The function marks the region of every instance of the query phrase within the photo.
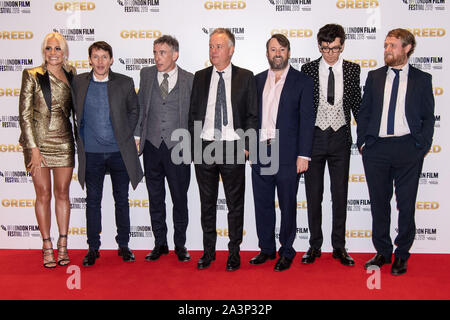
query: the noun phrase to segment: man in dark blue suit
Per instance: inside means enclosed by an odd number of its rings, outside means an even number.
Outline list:
[[[424,158],[431,146],[434,128],[434,101],[431,75],[419,70],[408,64],[408,59],[413,52],[416,44],[414,35],[404,29],[393,29],[387,35],[384,45],[384,57],[386,66],[370,72],[367,78],[357,124],[357,144],[362,156],[370,198],[373,222],[372,238],[377,254],[365,264],[366,269],[373,266],[380,267],[391,262],[393,247],[390,234],[391,202],[394,184],[398,211],[398,234],[394,242],[397,247],[395,251],[395,259],[391,269],[392,275],[400,275],[406,272],[410,249],[413,243],[416,231],[414,218],[419,179]]]
[[[250,260],[250,264],[261,264],[276,257],[275,226],[275,187],[277,192],[281,217],[279,239],[281,246],[279,250],[279,258],[275,265],[275,271],[282,271],[288,269],[296,254],[293,244],[296,233],[297,193],[300,174],[308,169],[308,162],[311,156],[314,128],[313,85],[313,79],[289,66],[288,61],[290,54],[290,42],[284,35],[274,34],[266,43],[268,61],[270,65],[270,69],[258,74],[256,78],[259,111],[258,129],[258,152],[257,161],[252,166],[252,180],[257,232],[261,251],[257,256]],[[269,168],[278,168],[275,172],[270,172]],[[265,158],[270,159],[271,163],[266,163]]]

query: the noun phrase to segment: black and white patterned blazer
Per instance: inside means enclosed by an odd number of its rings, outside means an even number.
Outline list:
[[[345,60],[343,60],[343,76],[344,82],[343,105],[345,117],[348,140],[349,145],[352,145],[351,128],[351,121],[350,110],[351,110],[356,121],[361,102],[360,75],[361,69],[358,64]],[[301,66],[301,71],[313,78],[314,82],[314,103],[315,115],[316,117],[319,103],[320,86],[319,75],[319,67],[321,58],[305,64]]]

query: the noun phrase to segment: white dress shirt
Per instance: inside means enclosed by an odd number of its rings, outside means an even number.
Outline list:
[[[206,112],[203,129],[200,137],[204,140],[210,141],[214,140],[214,129],[215,109],[217,94],[217,88],[220,77],[215,66],[213,66]],[[234,130],[233,117],[233,113],[231,99],[231,89],[232,67],[231,62],[223,71],[222,77],[223,77],[225,85],[228,122],[226,126],[222,125],[221,140],[231,141],[241,139]]]
[[[379,135],[380,137],[399,136],[410,134],[410,129],[406,119],[405,110],[405,103],[409,69],[409,65],[408,63],[400,69],[402,70],[399,74],[399,85],[396,105],[394,127],[394,135],[387,135],[387,120],[393,81],[395,77],[395,73],[391,69],[393,68],[389,67],[387,73],[385,86],[384,91],[384,95],[382,116],[380,126]]]
[[[326,98],[328,94],[328,87],[329,67],[331,67],[334,75],[335,83],[335,101],[339,101],[343,99],[343,93],[344,89],[343,86],[344,82],[343,77],[343,59],[341,56],[336,63],[332,66],[326,63],[324,58],[320,59],[319,68],[319,79],[320,91]]]

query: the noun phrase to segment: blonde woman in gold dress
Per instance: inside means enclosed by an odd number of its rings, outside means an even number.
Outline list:
[[[70,213],[69,190],[74,164],[74,139],[70,118],[72,110],[72,103],[70,83],[77,70],[67,64],[68,50],[67,42],[60,33],[49,33],[44,39],[42,46],[42,53],[44,62],[41,66],[24,70],[19,102],[19,113],[21,132],[19,141],[23,149],[26,170],[31,173],[36,194],[35,211],[37,220],[43,240],[43,265],[47,268],[54,268],[58,265],[64,266],[70,263],[67,248],[67,237]],[[57,260],[55,260],[50,232],[51,218],[51,204],[52,192],[55,200],[55,213],[59,231]]]

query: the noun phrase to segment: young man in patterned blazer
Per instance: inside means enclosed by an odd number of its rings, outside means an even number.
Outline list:
[[[312,157],[308,169],[305,174],[305,187],[308,206],[308,221],[310,233],[310,247],[302,259],[302,263],[313,263],[316,257],[320,257],[323,240],[322,227],[322,205],[324,186],[324,176],[325,164],[327,163],[330,176],[332,204],[332,232],[331,237],[333,249],[333,257],[340,260],[343,265],[354,266],[354,261],[347,252],[345,248],[345,232],[350,154],[352,142],[351,131],[351,120],[350,109],[356,120],[361,100],[360,79],[360,66],[354,63],[342,59],[341,54],[344,50],[345,40],[345,32],[342,26],[334,24],[327,24],[320,29],[317,35],[318,47],[322,55],[319,59],[303,65],[301,71],[314,78],[314,102],[316,118]]]

